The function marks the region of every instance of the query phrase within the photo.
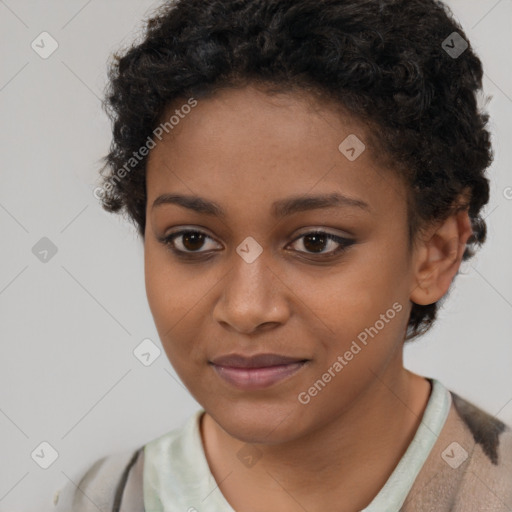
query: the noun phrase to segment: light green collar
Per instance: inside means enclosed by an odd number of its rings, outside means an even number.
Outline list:
[[[147,512],[174,512],[179,509],[188,512],[235,512],[221,492],[209,468],[202,443],[199,424],[204,409],[200,409],[189,418],[183,427],[171,431],[145,445],[143,479],[144,506]],[[437,379],[429,379],[432,383],[432,391],[420,424],[412,441],[390,477],[371,503],[362,512],[395,512],[400,509],[431,450],[446,420],[451,404],[450,392]]]

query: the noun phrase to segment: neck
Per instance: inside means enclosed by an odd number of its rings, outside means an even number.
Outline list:
[[[402,368],[400,372],[394,371],[382,376],[375,376],[353,406],[343,411],[328,424],[320,427],[307,435],[289,442],[270,445],[258,444],[257,448],[263,453],[255,466],[245,468],[237,458],[237,452],[245,443],[229,435],[206,413],[202,416],[201,429],[205,451],[211,471],[217,482],[226,481],[220,486],[224,495],[235,509],[243,509],[248,502],[254,504],[261,500],[261,510],[265,510],[264,504],[272,503],[274,508],[284,511],[299,509],[297,501],[308,511],[331,509],[333,503],[344,503],[344,510],[360,510],[369,504],[387,480],[412,440],[420,422],[430,394],[430,385],[427,380]]]

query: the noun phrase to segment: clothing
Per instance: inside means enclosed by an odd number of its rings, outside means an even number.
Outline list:
[[[437,379],[428,379],[433,387],[420,424],[408,448],[383,487],[368,506],[362,512],[479,512],[506,512],[512,510],[512,429],[503,423],[447,389]],[[198,511],[203,512],[235,512],[223,496],[209,468],[204,452],[199,429],[199,420],[204,411],[200,409],[184,425],[153,440],[136,450],[110,455],[96,461],[78,484],[79,490],[68,484],[59,501],[58,512],[150,512]]]

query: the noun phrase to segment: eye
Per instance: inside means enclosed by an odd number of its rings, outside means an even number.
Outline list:
[[[300,240],[302,245],[306,248],[306,251],[299,250],[298,252],[301,252],[307,254],[318,254],[322,256],[331,256],[339,253],[345,250],[349,246],[353,244],[355,240],[344,238],[322,230],[317,230],[305,233],[295,239],[293,243],[295,243]],[[329,249],[330,246],[331,250],[323,250],[325,249]]]
[[[166,245],[169,245],[171,250],[179,255],[184,254],[191,254],[208,252],[208,250],[204,251],[199,251],[204,245],[206,239],[214,240],[212,238],[201,231],[188,229],[190,230],[182,230],[171,234],[158,240]],[[176,239],[179,242],[176,244]]]
[[[298,250],[298,252],[308,254],[317,254],[321,256],[332,256],[345,250],[349,246],[356,242],[355,241],[321,230],[317,230],[305,233],[296,238],[291,245],[295,244],[300,240],[303,246],[307,250]],[[160,242],[169,246],[170,250],[179,256],[186,257],[209,252],[216,249],[212,247],[204,249],[207,240],[214,240],[204,232],[197,230],[188,229],[175,232],[159,239]]]

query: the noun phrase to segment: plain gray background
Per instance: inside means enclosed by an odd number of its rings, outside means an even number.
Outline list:
[[[52,495],[70,480],[75,481],[98,458],[115,451],[135,448],[182,424],[199,406],[178,379],[163,353],[147,368],[132,352],[147,337],[161,347],[145,297],[142,244],[133,227],[120,217],[103,212],[92,192],[97,185],[99,162],[110,144],[110,125],[100,106],[109,54],[134,40],[145,16],[160,3],[147,0],[65,0],[54,1],[0,0],[1,65],[0,69],[1,151],[0,225],[1,229],[0,311],[1,340],[0,380],[0,512],[53,510]],[[448,387],[506,421],[512,424],[512,273],[509,265],[512,260],[512,69],[510,65],[512,16],[511,0],[456,0],[448,2],[483,62],[485,71],[484,92],[493,96],[489,105],[495,160],[489,172],[492,181],[491,201],[485,211],[489,232],[487,242],[457,282],[434,330],[405,349],[406,366],[421,374],[438,378]],[[46,30],[58,44],[57,50],[45,60],[30,46]],[[49,238],[58,251],[44,263],[32,252],[43,237]],[[47,470],[40,467],[52,452],[43,442],[49,443],[59,455]],[[45,50],[52,48],[46,35]]]

